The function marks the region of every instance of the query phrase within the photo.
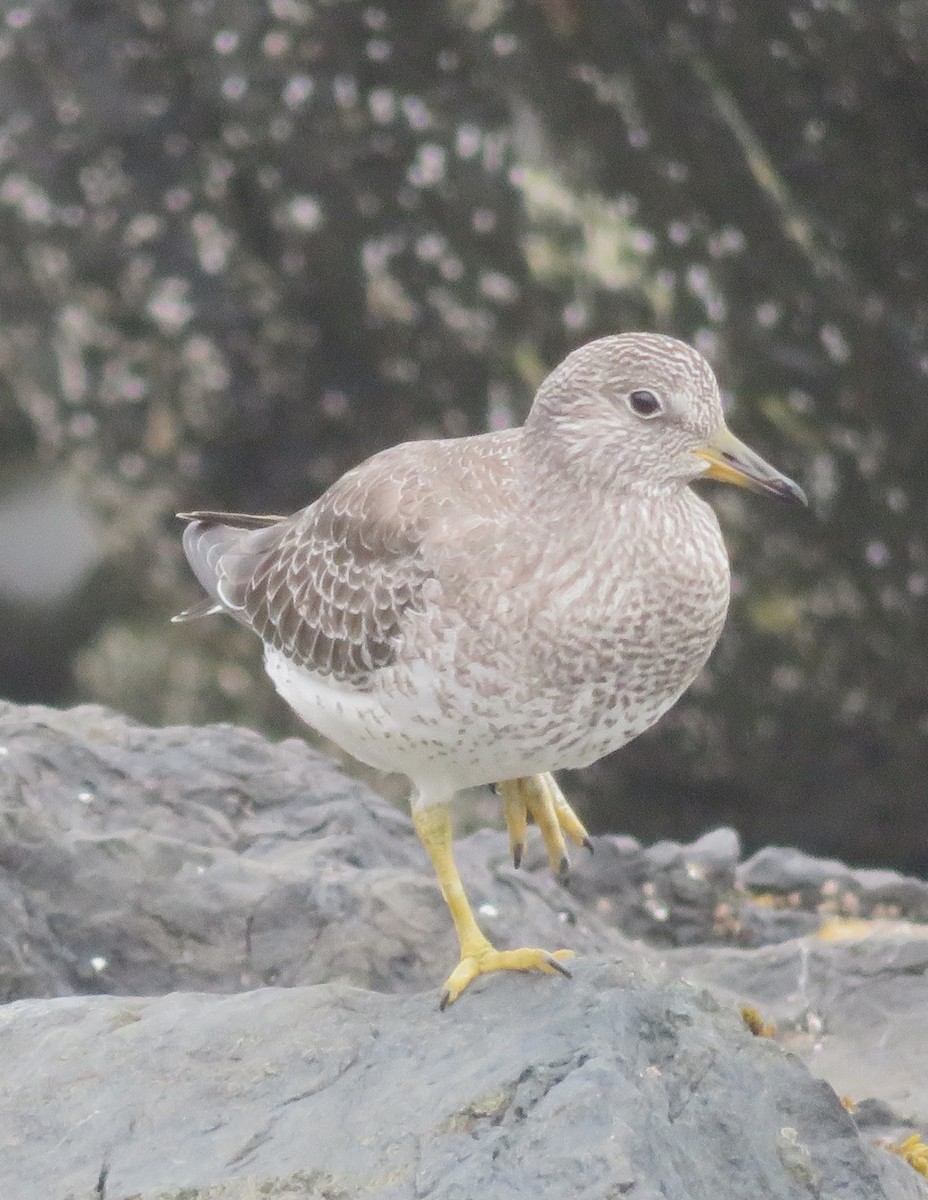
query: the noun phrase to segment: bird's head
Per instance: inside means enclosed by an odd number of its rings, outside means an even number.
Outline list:
[[[807,502],[801,488],[736,438],[726,426],[716,375],[704,357],[685,343],[668,336],[649,333],[629,333],[591,341],[570,354],[541,384],[526,424],[526,433],[552,463],[580,482],[620,491],[655,491],[677,488],[701,476],[720,480],[792,501]]]

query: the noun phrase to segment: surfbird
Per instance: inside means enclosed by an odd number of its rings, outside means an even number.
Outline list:
[[[726,426],[716,376],[700,353],[670,336],[635,333],[599,338],[572,352],[542,383],[522,427],[455,439],[416,441],[386,449],[351,469],[311,505],[288,517],[190,512],[183,540],[188,562],[209,596],[175,620],[225,612],[256,632],[264,642],[266,669],[279,693],[304,721],[363,762],[410,778],[414,825],[434,866],[460,942],[460,961],[443,986],[442,1008],[480,974],[508,969],[566,973],[570,950],[495,949],[477,925],[453,858],[450,807],[461,789],[491,783],[500,794],[515,862],[521,857],[529,815],[538,826],[555,870],[566,864],[565,838],[589,846],[588,835],[552,777],[557,769],[584,767],[645,731],[676,701],[704,665],[720,634],[730,599],[729,561],[714,512],[688,485],[705,476],[803,503],[802,490],[737,439]]]

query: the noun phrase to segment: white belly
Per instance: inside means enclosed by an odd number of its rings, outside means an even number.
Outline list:
[[[659,704],[631,714],[619,708],[604,713],[596,707],[592,688],[579,690],[570,697],[539,695],[517,706],[506,695],[489,700],[485,694],[449,694],[447,680],[430,679],[426,666],[416,688],[408,676],[400,684],[386,670],[380,686],[371,691],[356,691],[337,681],[319,677],[292,663],[277,651],[268,647],[265,666],[279,694],[306,723],[359,760],[381,770],[407,775],[426,802],[446,801],[462,789],[557,769],[583,767],[621,746],[652,725],[677,697],[667,695]]]

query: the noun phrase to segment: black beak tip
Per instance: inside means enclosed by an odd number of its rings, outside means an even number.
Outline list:
[[[804,490],[794,481],[784,477],[781,481],[777,481],[772,488],[773,494],[786,502],[799,504],[808,508],[808,499]]]

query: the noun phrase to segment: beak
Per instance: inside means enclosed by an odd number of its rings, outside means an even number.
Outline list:
[[[800,486],[774,468],[731,433],[724,423],[716,431],[706,445],[694,452],[709,464],[702,476],[730,483],[754,491],[773,495],[781,499],[808,505],[806,495]]]

